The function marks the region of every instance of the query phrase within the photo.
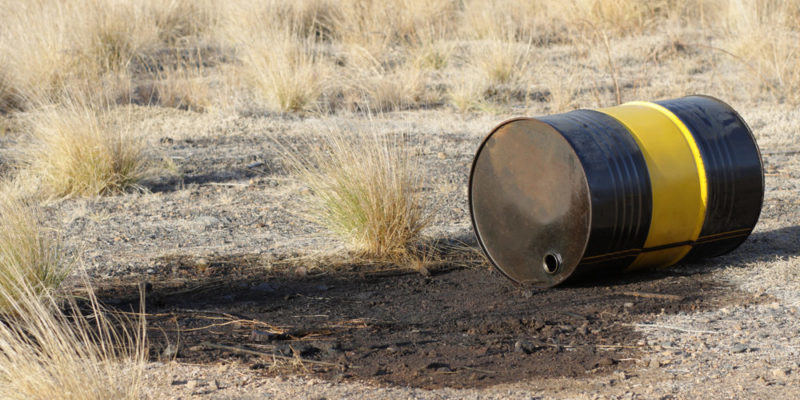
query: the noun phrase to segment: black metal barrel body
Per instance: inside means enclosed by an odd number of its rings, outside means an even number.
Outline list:
[[[539,286],[553,286],[578,273],[613,273],[630,269],[669,266],[683,259],[720,255],[732,250],[747,238],[757,221],[763,196],[763,172],[757,145],[747,125],[728,105],[710,97],[692,96],[658,103],[635,102],[600,110],[582,110],[538,118],[519,118],[503,122],[489,134],[478,150],[472,165],[469,196],[472,221],[479,243],[493,264],[512,280]]]

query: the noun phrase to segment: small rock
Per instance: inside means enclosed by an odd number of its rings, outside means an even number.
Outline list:
[[[437,155],[438,158],[441,159],[446,159],[447,157],[445,153],[443,152],[439,152]]]
[[[295,269],[295,275],[298,277],[304,277],[307,275],[307,271],[308,272],[306,267],[300,266]]]
[[[198,381],[196,380],[188,380],[186,384],[186,388],[190,390],[194,390],[198,385]]]
[[[168,344],[162,353],[162,357],[169,359],[176,357],[178,354],[178,345]]]
[[[218,226],[222,224],[221,220],[215,217],[211,216],[200,216],[194,219],[194,223],[197,225],[202,227],[206,229]]]
[[[391,353],[395,353],[400,350],[396,347],[394,346],[390,346],[386,348],[387,352]]]
[[[653,359],[650,360],[648,366],[650,368],[658,368],[662,365],[661,364],[658,359],[653,358]]]
[[[634,303],[630,302],[625,302],[623,305],[624,308],[632,308],[634,305]]]
[[[772,375],[776,378],[786,378],[788,374],[788,373],[787,369],[781,368],[776,368],[771,371]]]
[[[745,344],[739,343],[735,343],[731,348],[731,352],[734,353],[743,353],[748,351],[749,350],[749,346]]]
[[[253,287],[252,286],[251,290],[257,291],[265,293],[272,293],[276,290],[273,286],[266,282],[263,282]]]
[[[595,364],[598,366],[610,366],[614,364],[615,363],[614,360],[608,357],[603,357]]]
[[[219,381],[215,379],[210,381],[209,386],[211,390],[219,390],[221,387],[219,382],[217,382]]]
[[[521,352],[526,354],[530,354],[536,350],[536,346],[529,342],[524,340],[517,340],[514,345],[514,351],[517,352]]]
[[[256,168],[264,165],[264,163],[259,161],[251,163],[246,166],[248,168]]]
[[[449,364],[440,362],[432,362],[434,363],[430,363],[424,368],[434,370],[438,372],[451,372],[453,371]]]
[[[665,341],[661,343],[660,346],[665,349],[672,349],[676,347],[675,343],[670,341]]]

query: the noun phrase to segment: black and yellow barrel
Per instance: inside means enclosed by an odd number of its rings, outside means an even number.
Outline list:
[[[709,96],[689,96],[684,98],[654,102],[633,102],[597,110],[580,110],[538,118],[517,118],[503,122],[484,139],[475,156],[470,174],[469,197],[472,222],[480,245],[493,264],[508,277],[517,282],[546,287],[557,285],[571,276],[586,274],[608,274],[635,269],[668,267],[682,260],[716,256],[732,251],[748,237],[759,218],[764,192],[762,161],[754,136],[745,122],[729,105]]]

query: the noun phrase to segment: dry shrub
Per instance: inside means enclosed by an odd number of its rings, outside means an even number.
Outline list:
[[[598,29],[621,35],[640,33],[655,20],[657,13],[665,13],[669,8],[668,2],[653,2],[641,0],[577,0],[556,2],[543,0],[535,1],[493,0],[474,0],[466,2],[461,17],[463,22],[459,24],[462,35],[477,39],[508,39],[518,41],[527,41],[531,38],[535,44],[545,44],[557,42],[572,42],[579,36]]]
[[[110,113],[93,109],[77,102],[40,111],[30,117],[34,140],[33,144],[23,151],[22,163],[31,176],[37,179],[43,194],[52,197],[92,196],[117,193],[138,187],[138,182],[149,174],[150,168],[144,143],[125,127],[124,121],[115,121]]]
[[[456,51],[456,49],[452,41],[439,40],[423,44],[411,48],[410,52],[412,57],[412,62],[415,67],[422,70],[443,70],[450,64],[450,60]]]
[[[0,3],[2,19],[0,26],[0,57],[3,61],[6,72],[11,81],[12,88],[22,96],[29,97],[49,91],[51,87],[62,85],[77,63],[73,61],[73,53],[67,50],[71,48],[69,28],[64,26],[62,14],[64,7],[47,7],[41,4],[31,3],[20,4],[8,1]],[[42,21],[49,21],[45,25]]]
[[[326,227],[335,235],[352,245],[354,249],[373,259],[386,260],[402,259],[419,239],[422,230],[431,219],[422,194],[423,174],[411,156],[402,136],[373,133],[360,133],[352,135],[331,131],[318,142],[304,142],[304,149],[289,150],[289,168],[311,189],[308,193],[309,218]]]
[[[95,0],[96,3],[87,5],[92,12],[85,15],[85,25],[83,31],[77,31],[83,36],[76,39],[77,44],[83,47],[81,55],[86,59],[80,61],[80,66],[75,68],[84,68],[91,74],[98,77],[107,72],[117,72],[126,70],[133,59],[140,56],[147,49],[154,46],[158,39],[158,30],[154,21],[149,18],[145,7],[136,2],[114,2],[110,3],[106,0]]]
[[[593,29],[598,29],[623,35],[628,35],[640,33],[656,19],[656,10],[660,7],[667,9],[668,5],[659,1],[627,0],[576,0],[571,7],[567,6],[564,10],[564,17],[578,22],[582,20],[586,21],[593,25]]]
[[[110,99],[117,97],[116,87],[103,83],[110,80],[108,75],[125,75],[133,62],[160,46],[171,45],[205,34],[212,35],[217,26],[216,15],[219,3],[211,0],[201,1],[175,0],[171,1],[149,0],[80,0],[68,2],[57,0],[44,0],[35,2],[0,1],[0,56],[13,79],[13,88],[29,103],[35,104],[47,100],[73,86],[101,88],[108,87],[114,92],[104,96]]]
[[[332,93],[340,92],[344,106],[354,110],[378,111],[383,112],[409,108],[433,100],[429,97],[426,97],[424,72],[410,63],[404,62],[393,68],[384,66],[374,60],[370,66],[365,61],[362,66],[339,69],[343,73],[338,76],[338,87],[336,82],[331,82],[329,86]]]

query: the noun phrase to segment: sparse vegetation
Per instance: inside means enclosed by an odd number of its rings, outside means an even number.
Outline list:
[[[307,148],[289,151],[289,166],[310,189],[307,193],[310,214],[313,219],[352,245],[355,250],[370,258],[382,260],[400,260],[407,256],[412,246],[418,243],[422,230],[430,220],[430,209],[426,207],[422,192],[423,176],[406,148],[402,135],[387,135],[364,133],[350,135],[337,131],[331,131],[318,142],[306,142]]]
[[[48,0],[17,7],[15,2],[1,2],[0,55],[4,67],[0,75],[0,107],[7,110],[38,103],[64,92],[101,91],[93,97],[120,101],[153,78],[154,56],[170,49],[205,49],[234,55],[235,74],[242,74],[244,85],[235,89],[257,96],[266,108],[287,112],[354,110],[371,110],[393,110],[441,103],[441,93],[465,91],[456,77],[473,66],[482,71],[491,84],[509,85],[512,92],[528,92],[542,81],[533,68],[546,61],[538,58],[539,49],[562,44],[589,44],[601,52],[605,41],[656,33],[683,39],[682,25],[703,29],[721,40],[701,48],[710,55],[718,48],[737,56],[730,59],[755,86],[780,101],[797,104],[797,79],[798,8],[795,4],[762,0],[753,2],[700,0],[665,2],[590,0],[566,2],[496,0],[459,2],[451,0],[386,2],[309,0],[297,2],[145,1],[82,0],[68,3]],[[186,74],[168,69],[155,75],[165,91],[187,86]],[[604,70],[603,59],[584,54],[570,62]],[[171,95],[156,105],[187,107],[186,102],[210,103]],[[232,80],[215,76],[215,68],[204,73],[206,80],[224,84]],[[605,88],[591,97],[612,98],[618,97]],[[520,100],[494,96],[492,102],[504,104]],[[570,75],[553,70],[558,82]],[[428,75],[426,69],[443,72]],[[188,108],[203,111],[202,105]]]
[[[252,133],[273,135],[288,158],[287,164],[304,186],[301,194],[308,205],[301,213],[347,244],[370,263],[410,266],[421,271],[438,261],[453,266],[454,259],[427,242],[431,230],[451,240],[445,217],[469,224],[465,207],[442,212],[429,204],[430,197],[442,193],[463,198],[469,154],[463,150],[491,120],[514,116],[563,112],[582,107],[600,107],[637,99],[660,99],[698,92],[718,96],[755,115],[754,130],[764,127],[768,150],[791,160],[765,163],[769,179],[795,179],[798,123],[794,118],[774,116],[755,106],[762,102],[783,110],[800,105],[800,2],[771,0],[294,0],[48,0],[26,1],[0,0],[0,197],[0,398],[140,399],[142,368],[146,361],[144,320],[124,321],[103,310],[90,290],[79,303],[59,291],[82,244],[63,250],[59,239],[40,223],[46,214],[55,227],[64,217],[53,211],[74,206],[74,221],[62,225],[78,233],[97,225],[119,226],[119,211],[138,199],[139,194],[113,199],[75,199],[137,191],[160,208],[164,198],[213,194],[215,203],[200,215],[170,209],[154,217],[165,224],[145,231],[161,245],[184,249],[182,233],[173,241],[163,239],[186,225],[208,233],[228,224],[260,233],[258,246],[285,246],[295,227],[275,230],[264,206],[249,219],[230,211],[249,193],[293,200],[296,181],[284,186],[284,171],[261,154],[235,155],[200,172],[179,163],[197,161],[192,135],[202,130],[204,136]],[[798,258],[788,251],[784,259],[746,262],[769,281],[783,281],[782,290],[797,292]],[[156,145],[170,153],[159,170],[186,171],[174,192],[147,193],[143,182],[155,171],[151,156]],[[315,118],[365,120],[386,112],[393,123],[372,130],[331,122],[329,129],[305,129]],[[113,242],[115,258],[140,251],[140,239],[106,231],[97,237],[97,249]],[[796,203],[795,194],[779,184],[766,197],[779,205],[764,211],[767,219]],[[421,165],[463,170],[427,186]],[[90,254],[89,258],[118,267],[108,254]],[[407,147],[406,125],[414,132],[415,149]],[[240,251],[226,236],[218,249]],[[457,141],[465,146],[453,150],[446,147]],[[317,229],[303,225],[303,233]]]

